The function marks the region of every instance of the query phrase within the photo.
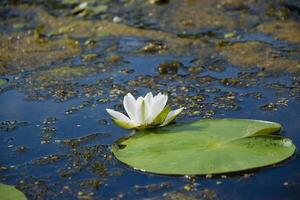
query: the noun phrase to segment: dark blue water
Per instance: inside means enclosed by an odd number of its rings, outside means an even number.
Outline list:
[[[43,198],[73,199],[78,196],[80,191],[86,194],[92,193],[93,198],[108,199],[123,196],[124,199],[140,199],[148,197],[160,199],[164,193],[172,191],[184,191],[185,185],[192,185],[190,193],[199,192],[208,189],[215,191],[219,199],[299,199],[300,191],[300,159],[298,151],[291,159],[277,165],[257,170],[230,175],[226,178],[216,177],[211,178],[199,177],[190,178],[179,176],[163,176],[150,174],[137,171],[120,163],[112,157],[108,160],[110,145],[118,139],[129,134],[130,131],[122,129],[111,123],[105,108],[111,108],[115,105],[122,103],[121,95],[114,101],[106,103],[96,103],[92,106],[88,106],[68,115],[64,112],[72,107],[76,107],[86,100],[94,100],[93,98],[83,96],[58,103],[51,98],[44,101],[26,101],[26,92],[13,89],[0,94],[0,122],[15,120],[19,122],[27,122],[16,127],[12,130],[0,130],[0,166],[8,168],[1,171],[1,182],[17,185],[25,191],[29,198],[35,198],[38,193],[44,193]],[[240,71],[254,71],[258,69],[240,69],[228,65],[224,71],[218,72],[207,70],[197,75],[198,77],[211,76],[217,78],[208,86],[203,87],[203,94],[210,96],[204,102],[214,102],[214,98],[226,92],[233,92],[237,94],[239,110],[227,110],[217,109],[213,117],[224,118],[244,118],[265,120],[279,122],[284,128],[282,132],[284,136],[292,139],[296,146],[300,147],[300,102],[294,97],[289,95],[287,90],[279,94],[277,90],[269,88],[267,84],[276,82],[290,84],[293,75],[287,74],[266,77],[259,79],[257,83],[245,88],[224,86],[217,80],[227,77],[237,77]],[[124,75],[113,71],[105,74],[95,74],[73,81],[79,83],[94,84],[99,80],[109,77],[114,77],[114,84],[128,85],[128,80],[136,79],[140,75],[160,76],[156,66],[165,60],[178,60],[186,66],[178,71],[179,75],[190,77],[187,70],[193,57],[154,56],[142,57],[130,56],[126,58],[127,64],[116,69],[128,68],[133,69],[135,73]],[[88,147],[93,148],[98,145],[104,150],[92,154],[96,156],[89,160],[83,160],[74,154],[74,149],[83,153]],[[278,98],[288,98],[288,106],[279,106],[276,111],[264,111],[259,106],[278,100]],[[73,149],[69,146],[63,144],[63,140],[82,137],[96,133],[94,138],[83,143]],[[50,155],[57,155],[61,156],[60,160],[45,164],[37,164],[37,159]],[[80,169],[70,176],[61,176],[62,169],[76,169],[76,159],[81,160]],[[80,186],[83,180],[94,179],[101,182],[99,188]],[[100,161],[105,167],[106,174],[98,174],[90,167]],[[44,145],[43,130],[46,127],[56,128],[54,132]],[[137,94],[143,95],[149,91],[156,93],[156,91],[141,85],[136,87]],[[259,100],[252,97],[246,97],[242,94],[261,91],[263,97]],[[178,121],[189,121],[200,119],[201,115],[190,117],[184,114]],[[221,92],[214,94],[209,94],[204,91],[208,88],[218,88]],[[55,122],[48,124],[43,123],[45,119],[50,117],[56,118]],[[16,149],[21,146],[25,146],[28,149],[24,152],[17,152]],[[174,81],[166,82],[163,77],[165,86],[162,90],[175,83]],[[156,184],[156,189],[149,189],[150,184]],[[24,188],[23,182],[27,183],[31,188]],[[98,121],[107,120],[107,124],[103,124]],[[161,187],[163,183],[168,183],[166,187]],[[244,173],[252,175],[245,178]],[[71,189],[63,189],[66,185]],[[107,94],[103,95],[109,98]]]

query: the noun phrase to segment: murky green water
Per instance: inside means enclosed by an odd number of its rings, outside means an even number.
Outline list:
[[[279,122],[284,128],[282,134],[293,140],[298,148],[300,144],[299,106],[300,94],[300,44],[299,1],[239,1],[171,0],[160,5],[138,0],[116,1],[90,1],[86,8],[78,9],[79,2],[59,1],[5,1],[0,4],[0,137],[0,172],[1,182],[15,185],[26,194],[29,199],[240,199],[298,199],[300,186],[300,163],[298,151],[291,159],[272,167],[216,177],[195,177],[161,176],[138,172],[118,162],[110,152],[109,146],[118,139],[131,133],[112,124],[105,108],[122,109],[122,98],[128,92],[143,96],[147,91],[168,93],[170,105],[176,107],[183,106],[187,108],[177,121],[181,122],[204,118],[218,118],[229,117],[258,119]]]

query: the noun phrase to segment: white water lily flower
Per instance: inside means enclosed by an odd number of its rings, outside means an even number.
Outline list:
[[[149,128],[165,126],[175,120],[176,116],[182,112],[183,108],[181,108],[171,111],[170,107],[165,104],[167,104],[168,96],[163,94],[159,93],[155,96],[150,92],[144,97],[140,97],[135,99],[132,94],[128,93],[124,98],[123,103],[125,109],[128,115],[128,117],[122,113],[115,111],[111,109],[105,109],[113,118],[111,119],[118,125],[124,128],[131,129],[137,129],[139,130]]]

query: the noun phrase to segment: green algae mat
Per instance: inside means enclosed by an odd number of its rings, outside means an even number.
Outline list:
[[[208,119],[188,123],[169,126],[163,128],[138,131],[133,135],[127,138],[120,140],[114,145],[112,150],[117,159],[126,164],[136,169],[152,173],[174,175],[195,175],[216,174],[234,172],[268,166],[282,161],[288,158],[294,154],[296,148],[290,139],[277,135],[281,128],[280,124],[266,121],[242,119]]]
[[[18,190],[13,186],[8,185],[0,183],[0,199],[3,200],[26,200],[26,198],[24,194],[20,191]]]

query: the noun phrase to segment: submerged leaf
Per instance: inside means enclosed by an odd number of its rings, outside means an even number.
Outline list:
[[[291,140],[273,134],[281,130],[281,125],[277,123],[255,120],[233,119],[214,119],[212,120],[202,120],[189,123],[170,126],[158,129],[151,129],[139,131],[134,135],[125,140],[123,140],[113,147],[113,153],[119,160],[137,169],[149,172],[163,174],[187,174],[192,175],[215,174],[241,171],[271,165],[280,162],[292,156],[296,149]],[[124,148],[117,148],[122,145]]]

